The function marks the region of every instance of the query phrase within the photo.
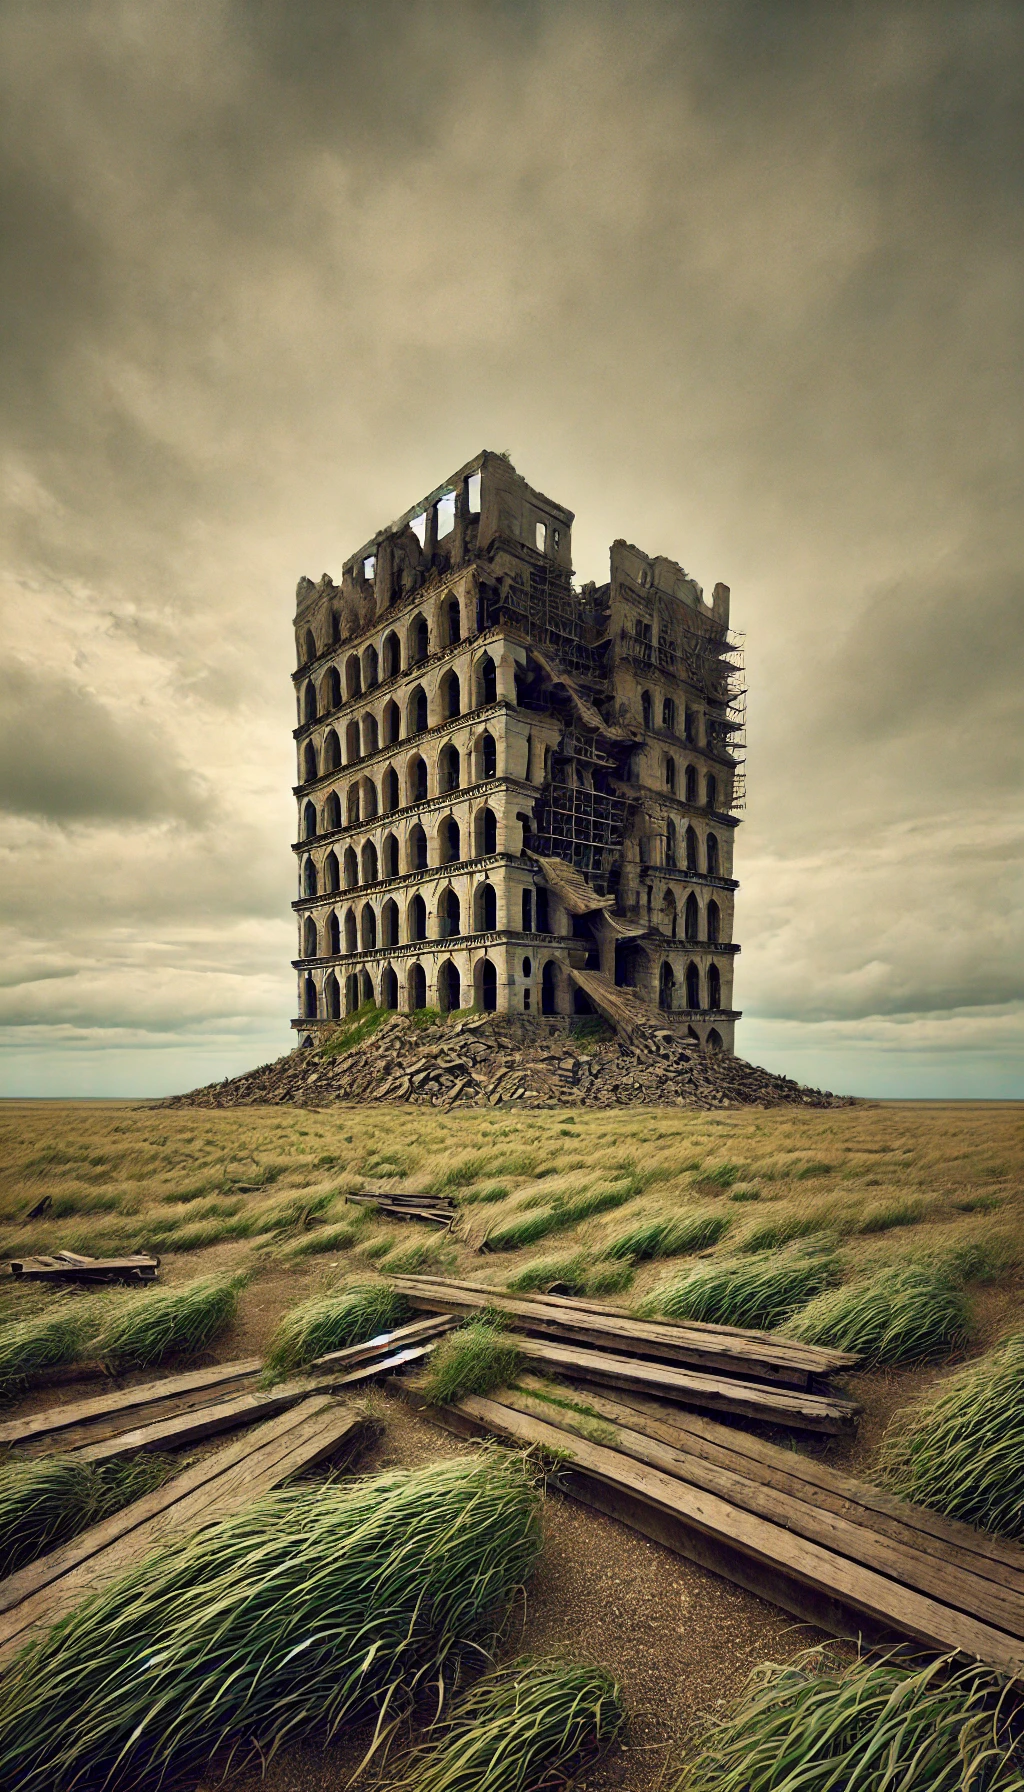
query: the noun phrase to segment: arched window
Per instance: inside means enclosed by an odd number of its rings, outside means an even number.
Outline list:
[[[698,868],[698,845],[696,832],[691,825],[686,828],[685,841],[686,869],[695,872]]]
[[[415,895],[409,905],[408,914],[408,938],[412,941],[421,941],[427,938],[427,919],[425,902],[421,895]]]
[[[368,756],[378,750],[379,741],[378,736],[378,724],[375,716],[371,714],[363,715],[361,726],[362,756]]]
[[[346,764],[352,764],[357,762],[361,756],[360,731],[358,721],[354,718],[349,720],[346,727],[346,749],[345,758]]]
[[[685,770],[685,799],[687,803],[697,803],[697,774],[694,766],[687,766]]]
[[[438,937],[443,939],[456,936],[461,933],[461,905],[458,894],[448,885],[441,893],[438,902]]]
[[[384,744],[389,745],[395,744],[400,738],[401,728],[400,712],[397,703],[392,700],[385,706],[383,717],[383,734]]]
[[[340,799],[336,791],[332,791],[329,795],[326,802],[324,812],[325,831],[329,832],[338,829],[342,826],[342,815]]]
[[[317,831],[317,821],[315,805],[311,802],[307,802],[303,809],[303,839],[312,839],[316,837]]]
[[[696,941],[699,937],[699,906],[695,895],[692,891],[687,897],[684,909],[684,938],[690,941]]]
[[[440,863],[445,864],[461,860],[461,835],[459,825],[453,817],[448,817],[442,823],[439,831]]]
[[[316,749],[315,743],[311,739],[306,741],[303,751],[303,782],[313,782],[318,776],[318,769]]]
[[[476,857],[493,855],[497,850],[497,824],[494,812],[488,807],[484,807],[475,817],[476,841]]]
[[[664,960],[660,966],[659,975],[659,1007],[669,1013],[673,1008],[675,979],[673,968],[668,960]]]
[[[717,803],[717,781],[714,775],[708,774],[705,781],[706,799],[706,805],[708,809],[715,810]]]
[[[413,735],[426,731],[428,725],[428,707],[426,693],[422,686],[417,686],[410,696],[408,710],[408,734]]]
[[[478,682],[478,701],[481,706],[495,703],[497,699],[497,689],[496,666],[494,661],[490,654],[485,654],[480,662],[477,676]]]
[[[360,787],[358,782],[354,782],[349,788],[347,794],[347,822],[349,826],[357,825],[361,819]]]
[[[522,932],[531,934],[533,930],[533,889],[523,889],[521,896],[521,912]]]
[[[339,612],[333,608],[330,614],[330,639],[332,644],[338,644],[341,638],[341,620]]]
[[[397,904],[393,899],[389,899],[383,906],[381,913],[381,943],[385,946],[393,946],[399,944],[399,913]]]
[[[547,1015],[554,1015],[557,1011],[557,1000],[558,972],[555,960],[549,959],[542,968],[541,983],[541,1013]]]
[[[666,822],[665,853],[665,866],[672,869],[677,867],[678,850],[677,845],[677,831],[675,821],[669,817]]]
[[[697,744],[697,714],[687,704],[684,709],[684,738],[688,744]]]
[[[716,964],[712,964],[709,968],[707,976],[708,988],[708,1005],[711,1010],[721,1010],[721,978],[719,969]]]
[[[377,882],[379,878],[377,849],[373,841],[366,841],[362,848],[361,858],[362,884],[372,884]]]
[[[716,1028],[712,1028],[709,1032],[707,1038],[707,1046],[709,1050],[722,1051],[724,1042],[721,1035]]]
[[[400,792],[399,781],[397,772],[393,766],[389,766],[385,771],[382,783],[383,805],[386,813],[390,813],[400,808]]]
[[[397,1010],[398,1006],[399,991],[397,974],[392,966],[387,966],[383,973],[381,981],[381,1007],[390,1010]]]
[[[653,725],[653,707],[651,693],[645,689],[641,695],[642,724],[645,730],[650,730]]]
[[[360,663],[357,655],[351,654],[346,661],[345,670],[345,677],[346,693],[349,698],[360,695],[362,690],[362,684]]]
[[[341,954],[341,929],[338,915],[336,911],[332,910],[328,917],[327,928],[328,955],[337,956]]]
[[[409,802],[413,803],[425,800],[428,795],[428,775],[426,762],[422,756],[417,755],[410,761],[408,774],[409,778]]]
[[[307,857],[304,863],[303,870],[302,886],[304,895],[308,897],[316,896],[318,892],[317,868],[312,858]]]
[[[700,978],[698,966],[691,961],[686,968],[686,1001],[688,1009],[699,1011],[701,1006],[700,993]]]
[[[478,781],[485,781],[496,777],[496,745],[493,735],[486,729],[476,742],[476,765]]]
[[[317,954],[317,929],[315,917],[311,915],[306,915],[303,925],[303,939],[302,956],[306,958],[315,958]]]
[[[425,832],[420,825],[416,824],[411,831],[409,837],[409,870],[413,871],[427,868],[428,860],[427,840]]]
[[[304,641],[304,663],[312,663],[317,657],[317,650],[315,638],[311,630],[307,629]]]
[[[325,980],[324,989],[326,1015],[331,1019],[338,1020],[341,1016],[341,992],[337,978],[332,971]]]
[[[440,789],[445,792],[459,790],[460,782],[461,763],[459,751],[453,744],[449,744],[443,751],[440,757]]]
[[[361,948],[365,951],[376,949],[377,935],[377,929],[376,916],[371,903],[365,903],[362,909],[360,920]]]
[[[363,689],[368,691],[376,687],[379,681],[378,658],[374,645],[369,645],[363,650],[362,661],[362,671]]]
[[[377,789],[372,779],[364,778],[361,783],[363,818],[367,820],[375,818],[378,813],[378,806]]]
[[[476,930],[480,932],[489,932],[497,929],[497,903],[495,887],[488,881],[478,886],[475,899],[476,909]]]
[[[327,856],[324,862],[325,882],[325,889],[331,893],[336,892],[340,887],[339,864],[336,853],[332,850]]]
[[[389,833],[385,838],[382,845],[382,864],[383,876],[388,879],[396,877],[400,875],[398,839],[393,833]]]
[[[401,649],[398,635],[392,631],[385,637],[382,648],[383,670],[383,678],[389,679],[398,675],[401,670]]]
[[[308,975],[304,978],[303,987],[303,1013],[306,1018],[316,1018],[318,1014],[318,1006],[316,985],[312,976]]]
[[[706,916],[707,924],[707,938],[709,942],[716,943],[720,940],[720,912],[718,903],[713,900],[708,903]]]
[[[339,769],[342,763],[340,740],[336,732],[333,728],[327,731],[324,741],[324,770],[328,772]]]
[[[346,994],[346,1013],[351,1014],[357,1011],[359,1004],[359,984],[358,973],[352,972],[346,978],[345,988]]]
[[[708,876],[720,876],[719,845],[717,837],[713,833],[709,833],[706,842],[706,861]]]
[[[356,888],[359,882],[357,857],[354,847],[348,846],[344,854],[344,888]]]
[[[374,987],[369,971],[364,968],[359,973],[359,991],[360,1005],[374,1005]]]
[[[461,1005],[461,979],[458,971],[452,960],[445,960],[440,969],[438,979],[438,1003],[442,1012],[457,1012]]]
[[[662,901],[661,918],[661,931],[667,936],[673,939],[677,938],[677,908],[674,896],[671,890],[666,890]]]
[[[408,994],[410,1010],[415,1011],[425,1008],[427,1004],[427,994],[426,977],[424,968],[418,964],[411,967],[408,977]]]
[[[315,689],[311,680],[305,684],[303,695],[303,721],[308,723],[317,719],[317,705]]]
[[[662,726],[666,731],[674,732],[676,724],[676,706],[674,700],[669,697],[664,697],[662,707]]]
[[[497,972],[493,962],[486,958],[478,964],[476,980],[477,984],[477,999],[479,1007],[485,1012],[495,1012],[497,1007]]]
[[[421,614],[412,623],[409,636],[410,646],[410,663],[419,663],[427,659],[429,652],[429,631],[426,619]]]
[[[449,644],[457,644],[461,639],[461,612],[458,600],[453,597],[449,602],[446,609],[447,635]]]
[[[670,793],[675,794],[676,788],[676,762],[671,756],[667,756],[664,763],[666,788]]]
[[[457,717],[461,714],[461,691],[460,682],[457,674],[453,671],[448,674],[442,684],[442,718],[449,719]]]
[[[337,668],[333,666],[328,670],[326,685],[327,704],[329,709],[333,709],[339,706],[343,699],[342,686],[340,674]]]
[[[353,909],[349,908],[345,914],[344,925],[345,951],[348,956],[355,953],[358,948],[358,940],[356,916]]]

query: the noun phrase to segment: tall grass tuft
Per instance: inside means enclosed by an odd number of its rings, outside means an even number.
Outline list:
[[[890,1267],[865,1280],[824,1292],[783,1324],[785,1335],[802,1341],[859,1352],[867,1364],[898,1364],[931,1359],[962,1347],[970,1333],[969,1307],[962,1292],[921,1264]]]
[[[442,1741],[417,1752],[410,1775],[399,1782],[399,1792],[534,1792],[534,1788],[564,1783],[590,1764],[620,1736],[625,1720],[617,1685],[603,1669],[546,1659],[525,1659],[508,1664],[483,1678],[459,1701]]]
[[[527,1293],[546,1289],[556,1282],[561,1283],[572,1293],[582,1293],[587,1287],[589,1262],[585,1254],[580,1253],[562,1257],[552,1256],[536,1259],[507,1279],[506,1286],[512,1293]]]
[[[944,1515],[1012,1538],[1024,1538],[1024,1333],[1016,1334],[997,1348],[945,1378],[934,1393],[895,1415],[879,1455],[884,1480],[898,1495]]]
[[[174,1466],[168,1458],[145,1453],[127,1461],[98,1466],[71,1456],[56,1456],[30,1461],[11,1461],[0,1468],[0,1576],[9,1574],[162,1483]]]
[[[80,1607],[17,1657],[0,1684],[0,1783],[28,1792],[88,1786],[111,1792],[209,1770],[227,1773],[252,1760],[266,1763],[287,1740],[315,1728],[329,1737],[353,1720],[376,1716],[379,1740],[427,1682],[443,1684],[459,1647],[490,1632],[505,1603],[531,1570],[540,1548],[538,1499],[522,1460],[488,1454],[358,1480],[280,1491],[184,1541],[169,1544]]]
[[[200,1278],[179,1287],[133,1292],[113,1297],[95,1345],[99,1355],[120,1367],[153,1365],[170,1354],[195,1354],[202,1350],[234,1320],[238,1297],[248,1278],[243,1275]]]
[[[684,1279],[656,1286],[639,1306],[641,1315],[761,1328],[777,1326],[811,1298],[839,1279],[835,1259],[829,1256],[804,1256],[795,1254],[709,1261],[694,1268]]]
[[[632,1178],[618,1185],[592,1190],[575,1198],[553,1202],[551,1206],[516,1216],[489,1231],[482,1241],[481,1249],[498,1252],[517,1249],[557,1231],[567,1230],[598,1213],[610,1210],[628,1202],[640,1191]]]
[[[732,1714],[715,1724],[676,1785],[676,1792],[998,1792],[1022,1792],[1024,1774],[1017,1703],[997,1676],[977,1664],[958,1668],[951,1657],[918,1663],[894,1656],[860,1658],[847,1666],[811,1649],[787,1665],[766,1664],[754,1673]]]
[[[436,1405],[448,1404],[468,1394],[482,1395],[514,1381],[521,1367],[521,1356],[513,1338],[496,1325],[476,1320],[444,1336],[430,1358],[429,1367],[419,1386],[427,1400]]]
[[[298,1368],[327,1353],[360,1343],[402,1324],[411,1313],[403,1297],[383,1281],[357,1285],[300,1303],[284,1314],[271,1341],[266,1361],[268,1369],[276,1373]]]
[[[81,1299],[66,1297],[53,1302],[42,1310],[0,1325],[0,1398],[12,1395],[32,1373],[73,1362],[84,1354],[97,1334],[101,1309],[96,1297]]]
[[[605,1248],[604,1254],[607,1258],[628,1260],[635,1263],[656,1258],[694,1253],[714,1247],[725,1234],[731,1223],[730,1215],[713,1213],[697,1213],[682,1217],[659,1217],[642,1221],[613,1238]]]
[[[348,1250],[356,1243],[359,1232],[358,1227],[350,1223],[337,1223],[317,1228],[297,1239],[287,1247],[285,1254],[289,1259]]]

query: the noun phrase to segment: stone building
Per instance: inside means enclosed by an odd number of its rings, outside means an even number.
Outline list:
[[[716,584],[710,603],[678,564],[616,540],[607,584],[573,588],[570,512],[529,486],[503,455],[483,452],[361,549],[344,566],[341,582],[299,580],[296,609],[298,804],[298,1032],[303,1039],[367,1000],[395,1009],[477,1007],[518,1014],[566,1015],[607,1009],[625,987],[685,1036],[732,1051],[734,1034],[733,841],[741,801],[742,694],[739,646],[729,632],[729,589]]]

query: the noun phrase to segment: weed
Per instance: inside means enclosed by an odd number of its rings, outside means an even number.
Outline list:
[[[908,1265],[883,1269],[871,1278],[821,1293],[783,1325],[784,1335],[807,1342],[858,1352],[867,1364],[898,1364],[935,1358],[964,1346],[970,1332],[969,1314],[963,1294],[923,1266]]]
[[[837,1266],[831,1256],[785,1256],[709,1261],[693,1269],[685,1279],[657,1286],[638,1307],[640,1314],[756,1328],[777,1326],[799,1307],[839,1278]]]
[[[94,1344],[98,1355],[120,1367],[153,1365],[171,1354],[195,1354],[204,1349],[235,1318],[238,1296],[249,1278],[242,1275],[202,1278],[175,1288],[147,1289],[110,1297],[106,1317]]]
[[[611,1239],[603,1254],[610,1259],[624,1259],[634,1263],[661,1257],[693,1253],[714,1247],[732,1224],[729,1215],[713,1213],[697,1213],[680,1218],[660,1217],[642,1221]]]
[[[521,1357],[514,1339],[505,1331],[491,1323],[474,1321],[444,1336],[431,1356],[428,1370],[417,1386],[430,1403],[436,1405],[449,1404],[469,1394],[482,1395],[514,1381],[521,1367]]]
[[[29,1461],[10,1461],[0,1468],[0,1576],[11,1573],[162,1483],[173,1470],[173,1460],[155,1454],[143,1453],[127,1461],[98,1466],[73,1455],[57,1455]]]
[[[282,1373],[302,1366],[329,1352],[357,1344],[397,1326],[408,1318],[409,1310],[403,1298],[384,1281],[357,1285],[299,1303],[284,1314],[271,1341],[266,1360],[268,1369],[274,1373]]]

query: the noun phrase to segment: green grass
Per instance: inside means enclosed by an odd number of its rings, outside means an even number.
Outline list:
[[[765,1220],[738,1240],[735,1248],[745,1254],[779,1249],[794,1241],[826,1233],[835,1216],[829,1210]]]
[[[837,1279],[835,1260],[828,1256],[804,1256],[795,1254],[705,1262],[691,1271],[685,1278],[655,1287],[637,1309],[642,1316],[734,1325],[750,1328],[770,1328],[782,1324],[794,1311]]]
[[[868,1208],[856,1225],[856,1231],[862,1235],[871,1235],[894,1229],[918,1224],[928,1216],[923,1202],[896,1198]]]
[[[410,1774],[399,1783],[404,1792],[527,1792],[577,1779],[621,1734],[626,1720],[616,1683],[603,1669],[551,1659],[524,1659],[505,1665],[477,1682],[456,1706],[442,1741],[416,1753]]]
[[[446,1684],[461,1650],[487,1640],[509,1599],[530,1573],[540,1548],[538,1497],[521,1460],[491,1452],[422,1469],[279,1491],[181,1542],[169,1543],[65,1618],[12,1663],[0,1684],[0,1783],[31,1792],[153,1784],[200,1775],[215,1758],[217,1775],[271,1759],[283,1743],[314,1729],[327,1738],[355,1720],[376,1718],[381,1738],[422,1690]]]
[[[970,1311],[963,1293],[924,1265],[910,1264],[883,1269],[869,1278],[822,1293],[783,1324],[784,1335],[807,1342],[858,1352],[867,1364],[894,1365],[936,1358],[963,1347],[970,1334]]]
[[[356,1285],[300,1303],[284,1314],[271,1341],[266,1360],[270,1372],[281,1373],[298,1368],[327,1353],[360,1343],[402,1324],[409,1318],[410,1310],[403,1298],[384,1281]]]
[[[344,1222],[316,1228],[288,1245],[286,1253],[288,1258],[303,1258],[312,1255],[346,1251],[358,1241],[359,1228],[351,1223]]]
[[[172,1459],[144,1452],[126,1462],[95,1465],[72,1455],[59,1455],[28,1461],[9,1461],[0,1468],[0,1576],[11,1573],[162,1483],[175,1468]]]
[[[494,1389],[514,1382],[521,1368],[521,1356],[513,1338],[497,1326],[483,1321],[474,1321],[444,1336],[431,1356],[428,1368],[418,1387],[432,1405],[450,1404],[468,1394],[486,1394]]]
[[[624,1259],[634,1263],[657,1258],[694,1253],[714,1247],[725,1234],[731,1223],[730,1215],[709,1212],[686,1215],[678,1218],[663,1216],[642,1221],[614,1237],[605,1248],[604,1255],[611,1259]]]
[[[896,1656],[866,1657],[845,1666],[826,1653],[810,1649],[786,1665],[766,1664],[754,1673],[732,1714],[715,1722],[676,1785],[675,1792],[1023,1792],[1024,1758],[1020,1751],[1019,1709],[1005,1684],[981,1665],[957,1666],[951,1658],[917,1662]]]
[[[458,1197],[459,1205],[480,1204],[494,1204],[507,1198],[511,1192],[510,1185],[499,1182],[486,1184],[477,1188],[470,1187],[461,1192]]]
[[[590,1265],[588,1257],[583,1253],[565,1256],[550,1256],[536,1259],[521,1268],[506,1281],[508,1291],[515,1293],[528,1293],[549,1288],[554,1283],[564,1283],[571,1294],[583,1293],[587,1288]]]
[[[85,1354],[99,1329],[100,1297],[77,1299],[71,1295],[57,1298],[42,1310],[0,1324],[0,1397],[8,1398],[21,1388],[32,1374],[41,1370],[63,1366],[79,1359]]]
[[[930,1395],[895,1415],[880,1451],[880,1465],[884,1480],[900,1496],[944,1515],[1013,1538],[1024,1538],[1024,1332],[946,1377]]]
[[[556,1232],[570,1229],[596,1214],[619,1207],[635,1197],[640,1190],[631,1176],[617,1186],[594,1189],[573,1199],[557,1200],[549,1206],[515,1216],[490,1230],[485,1236],[480,1248],[487,1251],[507,1252],[537,1241]]]
[[[371,1000],[364,1003],[333,1030],[321,1048],[322,1056],[329,1058],[344,1054],[367,1040],[391,1014],[387,1008],[378,1008]]]
[[[203,1277],[177,1287],[139,1290],[109,1298],[110,1304],[94,1345],[97,1355],[119,1368],[152,1366],[170,1355],[193,1355],[205,1349],[235,1318],[240,1290],[247,1284],[247,1275]]]

